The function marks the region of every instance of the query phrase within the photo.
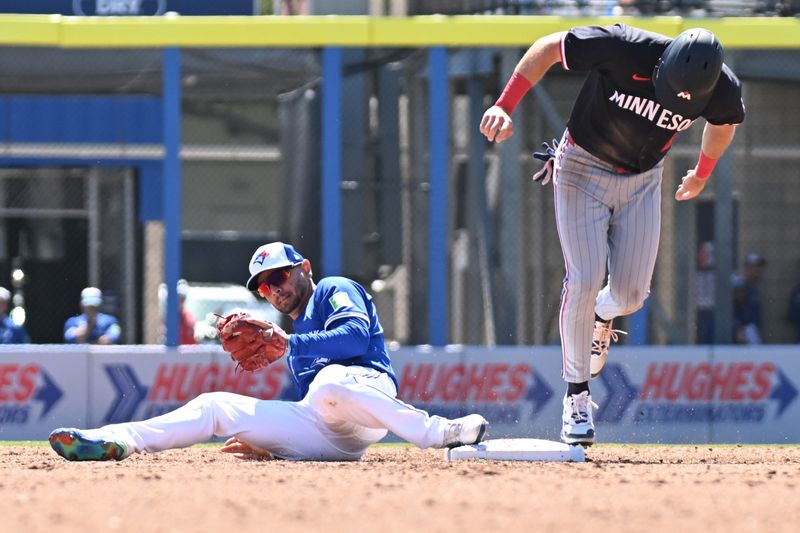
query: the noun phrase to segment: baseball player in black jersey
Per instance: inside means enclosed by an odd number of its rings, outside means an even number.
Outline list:
[[[607,26],[580,27],[546,36],[536,41],[523,56],[497,102],[484,113],[479,130],[491,141],[502,142],[513,134],[511,114],[524,94],[558,61],[564,69],[588,73],[574,106],[562,139],[535,156],[546,164],[533,178],[545,185],[553,177],[557,229],[567,269],[563,284],[559,322],[563,359],[563,376],[568,386],[564,400],[561,439],[570,444],[592,445],[595,435],[588,380],[598,375],[606,361],[610,342],[621,332],[613,329],[612,319],[638,311],[648,295],[660,234],[660,191],[664,158],[675,136],[701,117],[706,120],[697,165],[686,173],[674,196],[678,201],[691,200],[701,192],[716,163],[732,141],[736,125],[743,121],[745,113],[739,80],[723,61],[723,48],[714,34],[702,28],[686,30],[675,39],[622,24]]]

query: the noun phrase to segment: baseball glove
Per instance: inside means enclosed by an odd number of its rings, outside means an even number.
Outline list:
[[[237,364],[236,371],[240,368],[246,371],[257,371],[279,359],[287,352],[288,336],[282,328],[270,322],[259,320],[246,313],[234,313],[224,317],[220,316],[216,325],[223,348]]]
[[[544,152],[534,152],[533,157],[544,162],[544,166],[532,177],[533,181],[540,182],[543,186],[549,183],[552,175],[554,162],[555,153],[558,147],[558,141],[555,139],[552,140],[552,146],[545,142],[541,143],[545,150]]]

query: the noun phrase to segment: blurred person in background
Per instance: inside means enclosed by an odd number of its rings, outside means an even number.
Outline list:
[[[733,286],[733,292],[734,344],[762,344],[763,340],[762,333],[762,310],[758,285],[762,276],[766,262],[764,258],[755,252],[751,252],[745,257],[744,264],[743,276],[733,276],[732,282]]]
[[[748,299],[748,292],[744,277],[734,273],[731,277],[733,308],[733,344],[761,344],[762,342],[759,325],[757,324],[758,318],[758,312]]]
[[[198,344],[195,334],[196,317],[185,306],[187,295],[189,290],[189,286],[185,280],[179,280],[177,287],[177,291],[179,308],[179,341],[181,345],[189,345]]]
[[[23,326],[16,324],[8,314],[9,307],[11,300],[11,294],[9,290],[4,287],[0,287],[0,344],[21,344],[30,342],[28,334]]]
[[[81,293],[81,304],[82,314],[71,317],[66,321],[64,328],[64,341],[70,344],[95,344],[108,345],[118,343],[121,335],[121,328],[115,316],[99,312],[103,299],[101,290],[95,287],[87,287]]]

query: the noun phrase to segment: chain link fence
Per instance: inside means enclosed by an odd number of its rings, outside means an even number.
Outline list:
[[[126,343],[159,342],[162,329],[157,289],[163,281],[163,231],[159,217],[146,211],[158,203],[151,169],[160,156],[159,116],[146,100],[161,96],[161,64],[158,50],[71,50],[0,48],[4,164],[0,170],[0,284],[13,292],[34,343],[61,342],[64,319],[77,312],[80,289],[93,284],[104,290],[107,310],[120,318]],[[182,196],[180,208],[182,218],[182,276],[191,284],[241,284],[247,279],[247,261],[258,244],[279,238],[295,244],[321,274],[321,225],[335,222],[321,219],[321,55],[318,50],[198,49],[184,51],[182,78]],[[539,165],[529,156],[547,139],[560,138],[583,76],[555,68],[526,98],[515,116],[515,137],[500,145],[488,144],[477,129],[482,113],[495,100],[524,48],[449,49],[448,303],[449,341],[467,344],[557,344],[557,317],[564,266],[555,228],[552,189],[529,181]],[[755,252],[765,259],[757,283],[763,307],[763,339],[769,343],[791,343],[796,337],[786,317],[790,291],[800,280],[799,187],[800,106],[797,102],[798,54],[790,51],[729,51],[726,59],[742,77],[748,116],[711,185],[697,201],[679,205],[671,197],[683,174],[696,161],[702,123],[678,136],[668,160],[664,179],[662,240],[648,307],[648,341],[657,344],[711,343],[714,318],[719,311],[719,276],[746,275],[745,256]],[[428,342],[428,236],[430,216],[428,50],[403,48],[344,50],[342,220],[343,274],[363,283],[374,296],[389,342],[418,345]],[[732,201],[727,220],[734,239],[725,250],[713,250],[722,193]],[[74,104],[71,116],[52,112],[62,98],[103,98],[99,109]],[[129,98],[132,112],[115,115],[110,98]],[[108,138],[107,131],[124,131],[126,135]]]

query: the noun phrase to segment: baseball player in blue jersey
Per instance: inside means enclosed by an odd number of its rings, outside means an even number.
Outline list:
[[[205,393],[172,412],[149,420],[111,425],[92,430],[61,428],[52,432],[49,440],[56,453],[70,460],[120,460],[135,452],[153,452],[192,445],[216,436],[230,436],[222,450],[242,456],[266,455],[293,460],[358,460],[370,445],[382,439],[389,431],[422,448],[440,448],[480,442],[485,437],[488,422],[476,413],[454,420],[431,415],[397,399],[397,383],[373,300],[361,285],[345,277],[327,277],[314,284],[310,263],[290,245],[275,241],[258,248],[251,259],[248,288],[255,290],[277,309],[294,319],[294,333],[288,335],[279,326],[240,315],[226,317],[220,329],[224,347],[245,370],[255,370],[281,357],[286,357],[288,368],[302,399],[297,402],[265,400],[224,392]],[[240,342],[254,323],[257,334],[245,343]],[[232,323],[240,328],[231,333]]]
[[[9,306],[12,298],[10,291],[4,287],[0,287],[0,344],[21,344],[30,342],[28,334],[24,327],[15,323],[8,313]]]
[[[536,157],[545,161],[545,167],[533,177],[545,185],[553,175],[557,229],[564,257],[566,273],[563,284],[559,324],[563,357],[563,377],[568,384],[563,404],[561,439],[568,443],[590,445],[596,439],[588,381],[599,374],[608,357],[609,344],[621,332],[612,328],[613,319],[639,310],[648,295],[660,234],[660,191],[664,160],[676,134],[688,128],[700,116],[706,120],[697,166],[686,173],[674,196],[679,201],[690,200],[701,193],[716,163],[732,141],[736,125],[743,121],[745,113],[739,80],[723,61],[723,48],[713,33],[699,28],[687,30],[674,39],[622,24],[607,26],[580,27],[539,38],[522,57],[498,101],[485,112],[479,129],[491,141],[501,142],[514,134],[511,114],[524,94],[557,62],[565,69],[588,73],[574,105],[564,135]]]
[[[87,287],[81,293],[81,302],[82,314],[68,318],[64,326],[64,341],[70,344],[117,344],[121,336],[121,329],[117,320],[113,315],[100,312],[99,310],[103,300],[102,293],[97,287]]]

